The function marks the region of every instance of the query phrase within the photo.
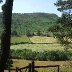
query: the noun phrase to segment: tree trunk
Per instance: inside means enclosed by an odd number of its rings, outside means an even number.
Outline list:
[[[4,72],[5,65],[9,56],[10,48],[10,43],[11,29],[11,22],[12,12],[13,0],[6,0],[5,4],[2,6],[3,14],[3,21],[4,29],[1,40],[1,53],[2,51],[0,62],[0,72]]]

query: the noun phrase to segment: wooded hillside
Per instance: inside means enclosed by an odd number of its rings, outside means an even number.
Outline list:
[[[12,32],[11,30],[12,35],[24,35],[28,33],[29,31],[32,35],[34,33],[35,34],[39,31],[43,33],[47,33],[48,32],[48,28],[55,24],[56,21],[58,17],[56,14],[42,13],[26,13],[22,14],[18,13],[13,13],[12,22],[12,27],[11,28]],[[2,25],[2,13],[0,13],[0,34],[2,30],[1,23]]]

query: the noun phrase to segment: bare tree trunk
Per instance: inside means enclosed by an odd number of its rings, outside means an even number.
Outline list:
[[[2,51],[0,63],[0,72],[4,72],[5,65],[9,56],[10,48],[10,43],[11,29],[11,22],[12,12],[13,0],[6,0],[5,4],[2,6],[3,14],[3,19],[4,31],[2,35],[1,42],[1,51]]]

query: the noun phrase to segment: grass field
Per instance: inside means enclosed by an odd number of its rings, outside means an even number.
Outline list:
[[[40,36],[34,36],[30,38],[31,42],[36,43],[54,43],[54,44],[59,42],[57,41],[58,40],[52,37]]]
[[[11,45],[11,49],[31,49],[32,51],[39,51],[40,52],[40,51],[47,51],[47,50],[63,50],[65,48],[59,44],[57,44],[57,40],[54,38],[53,37],[41,37],[41,36],[33,36],[33,37],[30,37],[30,39],[27,37],[26,36],[21,37],[21,38],[19,37],[19,38],[18,37],[12,37],[11,41],[12,40],[12,43],[17,43],[17,42],[26,42],[27,41],[28,42],[36,43],[36,44],[18,44],[18,45]],[[45,44],[45,43],[48,43],[48,44]],[[38,45],[37,43],[39,43]],[[27,40],[25,41],[25,40]],[[42,44],[41,43],[42,43]],[[44,44],[43,43],[44,43]]]
[[[59,44],[21,44],[17,45],[13,45],[12,44],[11,49],[31,49],[29,50],[40,52],[41,51],[42,53],[42,51],[55,50],[64,50],[64,47]]]
[[[26,36],[24,35],[22,36],[17,36],[11,37],[11,42],[12,44],[16,44],[27,43],[31,43],[30,39]]]
[[[64,46],[62,46],[62,45],[58,43],[57,39],[53,38],[54,37],[50,37],[36,36],[30,37],[24,36],[20,36],[22,37],[12,37],[11,41],[12,40],[11,42],[15,44],[16,43],[20,43],[22,44],[12,45],[11,44],[11,49],[31,49],[33,51],[37,51],[38,52],[42,51],[55,50],[64,50]],[[35,43],[33,44],[27,44],[29,43]],[[23,42],[26,42],[24,45]],[[72,50],[71,48],[70,50]]]
[[[23,35],[24,36],[15,36],[11,37],[11,42],[12,44],[21,43],[54,43],[54,44],[59,42],[57,41],[58,40],[52,37],[39,36],[28,37]]]
[[[49,44],[59,44],[58,40],[56,38],[43,36],[38,36],[28,37],[24,35],[20,36],[12,36],[11,39],[11,44],[20,44],[33,43],[41,43],[44,44],[42,43],[46,44],[44,43]],[[1,38],[0,40],[0,45],[1,43]]]

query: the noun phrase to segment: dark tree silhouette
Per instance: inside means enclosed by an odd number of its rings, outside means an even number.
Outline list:
[[[9,56],[10,48],[10,42],[11,28],[11,22],[12,12],[13,0],[6,0],[5,4],[2,6],[3,14],[3,21],[4,29],[1,40],[1,53],[0,66],[0,72],[4,72],[4,70],[7,60]]]

